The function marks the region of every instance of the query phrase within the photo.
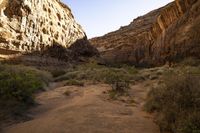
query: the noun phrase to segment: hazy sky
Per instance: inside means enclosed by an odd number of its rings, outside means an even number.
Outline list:
[[[174,0],[61,0],[65,3],[70,6],[77,22],[82,25],[83,29],[85,30],[88,37],[89,38],[97,36],[100,36],[112,31],[116,30],[120,28],[120,26],[128,25],[133,19],[137,17],[145,14],[154,9],[161,7]]]

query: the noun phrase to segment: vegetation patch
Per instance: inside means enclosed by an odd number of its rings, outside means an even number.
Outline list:
[[[55,69],[57,70],[52,70],[51,73],[54,78],[61,76],[67,73],[63,70],[61,70]]]
[[[182,60],[180,64],[184,66],[200,66],[200,59],[193,57],[187,57],[189,58],[184,58],[186,59]]]
[[[70,96],[71,92],[68,90],[64,92],[65,97],[66,96]]]
[[[135,67],[131,66],[126,66],[126,68],[122,67],[119,68],[109,67],[98,65],[95,63],[88,63],[86,64],[80,65],[73,69],[70,69],[70,70],[66,72],[66,74],[56,78],[55,81],[60,82],[58,81],[71,80],[84,81],[86,80],[95,82],[99,82],[104,83],[111,84],[117,81],[121,80],[125,81],[129,81],[134,80],[135,76],[138,72],[138,71]]]
[[[100,65],[94,62],[90,62],[82,65],[79,65],[72,69],[69,69],[67,70],[65,75],[60,76],[55,79],[56,82],[65,81],[65,85],[72,86],[72,85],[79,86],[83,86],[85,81],[91,81],[94,83],[102,83],[109,84],[112,88],[108,93],[111,98],[114,99],[120,96],[124,96],[124,95],[128,94],[128,89],[130,88],[130,84],[133,83],[135,83],[138,75],[138,70],[133,66],[123,65],[119,67],[111,67]]]
[[[193,70],[193,73],[188,72],[176,73],[172,72],[167,74],[163,80],[162,84],[158,86],[153,88],[149,93],[146,105],[145,106],[146,110],[150,112],[156,112],[156,121],[160,127],[161,131],[167,131],[175,133],[200,133],[200,76],[196,73],[195,75]]]
[[[34,96],[33,94],[38,91],[44,89],[44,87],[49,84],[47,83],[51,80],[51,76],[47,73],[33,68],[22,66],[18,66],[0,65],[0,116],[1,121],[10,117],[12,118],[16,118],[19,116],[23,115],[23,114],[30,106],[34,104]]]
[[[64,85],[67,86],[84,86],[84,82],[72,79],[71,80],[67,80]]]
[[[108,92],[111,99],[117,99],[118,97],[128,95],[128,91],[130,88],[129,82],[120,81],[122,82],[118,81],[114,83],[112,83],[112,89],[109,91]]]

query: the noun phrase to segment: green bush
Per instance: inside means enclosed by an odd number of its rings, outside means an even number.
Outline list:
[[[73,72],[69,72],[64,75],[61,76],[56,78],[55,81],[56,82],[58,82],[66,80],[77,79],[80,74],[80,72],[78,71],[71,71]]]
[[[129,82],[123,81],[119,81],[121,82],[117,81],[114,83],[112,83],[112,88],[109,92],[109,96],[113,99],[117,99],[117,97],[121,96],[129,94],[128,93],[128,91],[130,88]]]
[[[2,99],[14,99],[20,102],[27,103],[32,102],[32,98],[31,94],[36,91],[42,88],[42,83],[34,74],[30,73],[21,73],[9,72],[11,73],[6,72],[2,72],[1,74],[0,72],[0,81],[1,91],[0,95]]]
[[[71,92],[68,90],[64,92],[65,97],[66,96],[70,96]]]
[[[54,78],[64,75],[66,72],[63,70],[59,70],[55,69],[57,70],[52,70],[51,73]]]
[[[200,59],[193,57],[187,57],[189,58],[185,58],[181,63],[181,65],[186,66],[199,66],[200,64]]]
[[[185,117],[177,122],[177,124],[179,128],[178,130],[177,128],[177,132],[180,133],[200,133],[200,111],[198,110],[199,111],[189,112],[191,113],[185,115],[189,115],[185,118]]]
[[[84,82],[72,79],[71,80],[67,80],[65,83],[65,86],[84,86]]]
[[[131,66],[124,65],[118,68],[114,67],[110,67],[99,65],[98,65],[95,63],[88,63],[86,64],[80,65],[73,69],[69,71],[64,75],[56,78],[55,81],[63,81],[67,80],[65,84],[66,85],[74,85],[83,86],[83,80],[93,81],[95,83],[97,82],[104,83],[108,84],[112,86],[112,90],[110,91],[109,92],[110,97],[113,98],[113,99],[123,95],[127,94],[130,84],[132,80],[135,80],[136,75],[138,72],[138,71],[135,67]]]
[[[78,66],[72,70],[67,72],[65,75],[61,76],[56,78],[55,81],[61,81],[74,79],[75,80],[87,80],[96,82],[100,82],[104,83],[111,84],[117,81],[126,81],[126,82],[131,80],[134,79],[136,72],[137,74],[137,69],[134,68],[136,67],[128,67],[128,66],[120,68],[116,68],[103,66],[91,63],[87,63],[89,64],[86,64]]]
[[[145,106],[146,110],[150,112],[155,112],[158,114],[156,119],[161,129],[161,130],[168,131],[175,133],[200,133],[200,79],[199,75],[182,74],[176,75],[171,74],[171,76],[167,76],[164,80],[164,84],[152,89],[149,94],[148,97],[147,102]]]
[[[3,116],[0,116],[5,118],[8,115],[19,115],[23,113],[28,107],[34,103],[34,98],[33,94],[38,91],[42,89],[46,85],[47,85],[51,78],[49,74],[29,67],[20,66],[16,66],[0,65],[0,114]]]

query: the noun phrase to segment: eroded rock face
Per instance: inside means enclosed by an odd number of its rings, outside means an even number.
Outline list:
[[[130,25],[123,27],[116,31],[109,33],[104,36],[91,39],[90,42],[95,46],[96,46],[101,53],[102,57],[109,63],[129,63],[137,65],[144,66],[160,65],[170,61],[189,56],[193,56],[200,57],[200,47],[200,0],[177,0],[161,8],[156,10],[155,10],[145,15],[134,20]]]
[[[82,39],[86,40],[86,36],[80,25],[76,23],[70,9],[65,5],[60,2],[60,0],[0,0],[0,48],[5,49],[19,51],[39,51],[44,49],[49,46],[52,46],[54,42],[55,42],[67,48],[69,47],[78,40]]]

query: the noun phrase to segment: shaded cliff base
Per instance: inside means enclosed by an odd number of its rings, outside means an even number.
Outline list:
[[[186,56],[187,55],[182,55],[170,57],[167,58],[162,60],[159,60],[159,64],[158,61],[156,64],[152,62],[146,61],[148,62],[136,62],[124,59],[125,58],[123,56],[121,60],[119,56],[117,56],[117,58],[112,56],[108,56],[110,55],[110,53],[106,54],[102,54],[101,52],[99,59],[98,57],[97,59],[99,63],[100,64],[108,66],[118,66],[129,65],[134,66],[138,68],[147,68],[160,67],[166,65],[172,67],[170,66],[174,66],[189,58],[193,58],[195,60],[200,60],[199,54],[197,55],[191,55],[193,54]]]
[[[70,64],[75,64],[87,62],[89,59],[93,57],[94,58],[99,56],[99,54],[97,50],[92,46],[90,44],[87,39],[88,38],[84,38],[79,40],[78,40],[68,48],[66,48],[56,42],[53,43],[53,45],[46,48],[41,51],[35,51],[27,53],[22,53],[18,51],[14,51],[2,49],[0,49],[1,54],[0,55],[2,62],[10,64],[22,64],[32,66],[45,67],[60,68],[64,67],[72,65]]]

